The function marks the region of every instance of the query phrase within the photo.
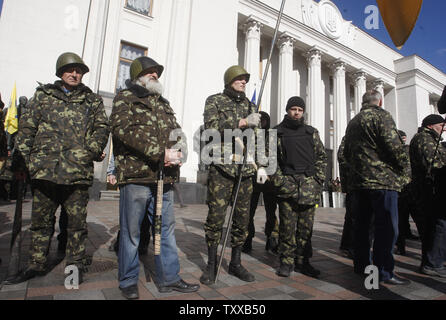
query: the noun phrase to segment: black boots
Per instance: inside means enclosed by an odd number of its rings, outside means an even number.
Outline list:
[[[247,282],[251,282],[255,281],[255,280],[254,276],[245,269],[241,264],[241,247],[234,247],[233,249],[232,247],[231,261],[229,265],[229,268],[228,273],[231,275],[235,276],[240,279]]]
[[[247,237],[245,241],[245,242],[242,247],[242,251],[243,253],[247,253],[247,254],[251,253],[252,249],[252,238],[248,237]]]
[[[294,270],[295,272],[299,272],[303,274],[311,277],[316,278],[320,275],[320,271],[316,269],[310,264],[309,259],[306,259],[304,258],[302,263],[300,263],[298,259],[295,259],[295,266]]]
[[[265,248],[265,250],[274,254],[277,254],[278,252],[278,242],[276,238],[272,237],[268,237],[267,240]]]
[[[208,263],[205,270],[200,278],[200,282],[203,284],[207,285],[211,285],[215,283],[215,279],[217,270],[217,246],[213,245],[212,246],[208,246]]]
[[[293,268],[293,266],[282,262],[281,261],[280,265],[279,269],[278,269],[276,274],[281,277],[289,277]]]

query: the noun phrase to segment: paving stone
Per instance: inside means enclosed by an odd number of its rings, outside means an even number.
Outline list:
[[[300,291],[296,291],[296,292],[291,293],[288,295],[298,300],[304,300],[314,297],[311,295]]]
[[[254,292],[246,293],[246,295],[252,298],[257,300],[264,299],[268,299],[268,297],[269,297],[282,294],[283,293],[279,290],[274,288],[267,288],[269,289],[259,290]]]
[[[105,300],[105,296],[101,290],[87,291],[76,291],[72,290],[74,291],[66,294],[58,294],[54,295],[54,300]]]

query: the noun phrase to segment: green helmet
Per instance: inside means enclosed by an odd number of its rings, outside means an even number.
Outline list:
[[[76,66],[80,67],[83,73],[84,74],[89,72],[89,69],[82,59],[77,54],[69,52],[68,52],[61,54],[58,59],[56,65],[56,76],[61,77],[65,68]]]
[[[160,65],[154,60],[148,57],[143,56],[138,58],[133,61],[130,67],[130,72],[131,80],[133,81],[139,77],[147,70],[151,68],[156,68],[157,70],[158,78],[160,78],[163,72],[164,68],[162,65]]]
[[[225,86],[227,86],[231,84],[234,80],[236,78],[243,75],[247,77],[246,81],[249,82],[250,76],[250,75],[243,67],[235,65],[227,69],[227,70],[224,75],[224,80]]]

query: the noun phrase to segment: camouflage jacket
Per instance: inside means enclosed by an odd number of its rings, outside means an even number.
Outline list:
[[[346,193],[350,192],[350,188],[349,183],[351,183],[349,180],[349,167],[348,163],[347,163],[344,155],[345,141],[345,136],[344,136],[338,150],[337,155],[339,166],[340,175],[342,192]]]
[[[430,177],[429,169],[436,169],[441,168],[446,165],[446,149],[440,142],[434,161],[432,162],[437,145],[439,136],[435,131],[424,127],[420,127],[416,135],[412,139],[410,143],[410,159],[412,171],[412,178],[413,184],[423,188]]]
[[[225,93],[218,94],[210,96],[206,101],[204,113],[204,124],[206,130],[213,129],[220,133],[221,141],[217,142],[221,147],[221,159],[219,164],[212,163],[218,168],[231,177],[237,177],[239,174],[239,165],[235,163],[225,163],[224,154],[225,156],[225,149],[227,154],[234,154],[235,147],[232,142],[224,143],[225,130],[228,129],[233,130],[238,129],[240,120],[248,117],[248,115],[256,111],[256,106],[253,104],[244,96],[240,98],[228,95],[225,89]],[[243,174],[243,177],[248,177],[256,174],[256,170],[254,164],[246,164]]]
[[[181,129],[176,120],[174,112],[166,99],[158,95],[150,94],[143,86],[133,85],[128,89],[121,91],[114,100],[112,113],[110,117],[117,179],[119,185],[128,184],[150,184],[157,183],[160,163],[164,161],[164,151],[174,146],[178,141],[169,141],[169,136],[174,129]],[[179,167],[169,168],[165,167],[164,172],[164,180],[165,184],[177,182],[179,176]],[[187,153],[185,140],[180,142],[183,154]]]
[[[345,141],[344,155],[346,162],[350,164],[349,186],[351,186],[351,190],[363,189],[382,190],[391,190],[400,192],[402,187],[409,182],[406,173],[406,169],[409,160],[402,140],[398,133],[394,120],[389,112],[375,105],[370,105],[362,108],[360,113],[351,120],[347,127]]]
[[[289,175],[285,175],[283,172],[283,166],[284,150],[283,143],[279,127],[282,124],[279,124],[278,129],[277,153],[279,166],[277,171],[271,178],[271,182],[275,187],[278,198],[292,198],[297,201],[299,205],[314,205],[319,204],[320,201],[323,184],[325,180],[327,163],[328,158],[327,157],[324,146],[316,129],[310,126],[306,125],[307,129],[312,134],[314,155],[314,175],[301,174]]]
[[[109,133],[108,121],[101,97],[82,84],[73,91],[66,94],[63,90],[61,81],[57,81],[53,84],[40,85],[32,99],[27,104],[26,112],[21,116],[19,124],[19,132],[16,138],[16,150],[15,154],[24,159],[32,179],[44,180],[63,185],[81,184],[86,185],[91,185],[93,181],[94,168],[93,161],[99,160],[108,141]]]

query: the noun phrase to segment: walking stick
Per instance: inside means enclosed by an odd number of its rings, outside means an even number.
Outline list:
[[[164,172],[164,159],[165,157],[163,153],[161,160],[160,159],[158,178],[157,185],[156,208],[156,213],[154,219],[154,255],[158,257],[161,253],[161,242],[162,220],[162,208],[163,204]]]
[[[243,157],[243,163],[240,168],[238,180],[236,190],[232,204],[231,212],[230,213],[226,230],[226,233],[221,251],[220,258],[218,264],[215,280],[217,283],[221,267],[222,261],[225,253],[228,237],[230,232],[231,224],[239,192],[241,184],[244,169],[246,165],[247,161],[247,148],[244,148]],[[262,97],[271,62],[273,52],[277,39],[278,31],[283,15],[284,8],[286,0],[282,0],[282,2],[274,34],[273,38],[270,52],[268,60],[262,81],[261,89],[259,94],[259,98],[257,102],[257,108],[256,112],[258,112]]]

